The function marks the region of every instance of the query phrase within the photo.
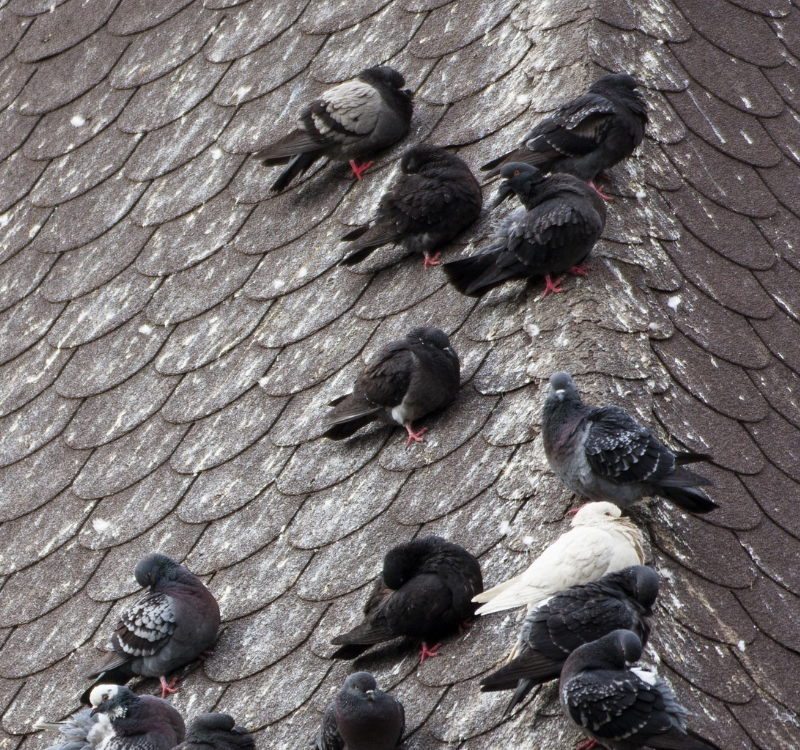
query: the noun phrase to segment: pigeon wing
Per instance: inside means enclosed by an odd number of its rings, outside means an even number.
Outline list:
[[[328,142],[348,143],[371,134],[378,122],[384,104],[379,92],[369,84],[357,79],[340,84],[326,91],[323,97],[314,101],[301,117],[306,129],[317,134]]]
[[[369,365],[356,381],[354,392],[359,394],[370,403],[376,406],[391,408],[400,404],[408,390],[413,370],[415,357],[404,342],[395,347],[388,347],[381,352],[376,360]]]
[[[327,708],[323,716],[322,722],[316,738],[316,750],[344,750],[345,743],[339,731],[336,719],[334,706],[331,704]]]
[[[115,645],[131,657],[149,656],[158,652],[165,644],[177,627],[176,618],[172,598],[164,593],[147,593],[136,601],[131,607],[123,611],[113,638]]]
[[[620,484],[647,482],[657,482],[674,471],[676,458],[648,431],[623,410],[616,407],[600,407],[588,415],[590,426],[584,446],[586,457],[592,469],[602,476]]]
[[[572,157],[585,155],[595,150],[602,141],[615,113],[614,104],[601,94],[589,93],[577,98],[558,109],[551,117],[545,119],[532,130],[525,145],[531,151],[541,153],[550,158],[562,155]]]

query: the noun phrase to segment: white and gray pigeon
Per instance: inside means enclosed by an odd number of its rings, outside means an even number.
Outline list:
[[[187,729],[185,741],[174,750],[255,750],[255,743],[253,737],[246,728],[235,725],[234,719],[229,715],[222,713],[208,713],[195,718]]]
[[[58,728],[62,735],[62,741],[47,750],[170,750],[183,741],[185,736],[184,722],[180,714],[168,701],[149,695],[137,695],[124,686],[103,684],[93,687],[89,698],[92,708],[79,711],[64,722],[52,723],[37,722],[35,728]]]
[[[482,207],[482,193],[481,188],[469,167],[460,157],[441,148],[427,144],[418,144],[405,151],[400,164],[401,173],[381,199],[374,221],[350,231],[341,240],[354,243],[341,263],[345,265],[354,265],[367,257],[377,248],[388,243],[401,243],[408,253],[424,254],[424,267],[439,265],[439,252],[431,257],[430,252],[446,244],[477,219]]]
[[[565,662],[560,679],[560,701],[565,714],[594,742],[610,750],[637,750],[644,747],[660,750],[720,750],[716,746],[686,728],[684,722],[689,713],[678,701],[670,687],[654,673],[632,666],[642,655],[642,643],[636,634],[628,630],[618,630],[576,649]]]
[[[394,697],[379,690],[373,675],[367,672],[359,672],[350,675],[346,680],[343,687],[326,709],[315,742],[315,750],[394,750],[401,740],[405,727],[405,716],[402,704]]]
[[[458,356],[452,348],[448,336],[442,330],[432,327],[420,327],[412,330],[404,339],[391,342],[383,347],[356,380],[352,393],[334,400],[330,405],[334,407],[327,417],[330,426],[323,436],[336,440],[349,437],[362,427],[375,420],[404,426],[408,434],[406,446],[422,441],[426,428],[414,432],[412,423],[430,413],[444,408],[456,398],[460,383],[460,365]]]
[[[666,498],[688,512],[703,514],[713,510],[719,506],[695,487],[712,484],[710,480],[683,467],[684,464],[712,460],[705,454],[671,451],[624,410],[614,406],[599,407],[583,404],[570,373],[558,372],[552,375],[542,414],[542,433],[544,449],[550,468],[570,490],[591,500],[612,502],[624,509],[644,497],[657,495]]]
[[[553,542],[524,572],[477,595],[473,600],[484,604],[475,613],[483,615],[527,605],[529,612],[553,595],[570,587],[597,580],[606,574],[633,565],[644,563],[644,541],[642,533],[629,519],[621,517],[621,510],[610,502],[587,503],[576,512],[571,523],[572,528]]]
[[[272,191],[281,191],[298,175],[306,171],[319,157],[326,156],[341,161],[349,161],[355,177],[359,179],[372,162],[358,165],[358,161],[392,145],[407,135],[413,111],[413,92],[403,88],[405,81],[401,73],[391,67],[379,66],[363,70],[356,78],[330,88],[300,112],[297,128],[285,137],[255,153],[254,158],[262,161],[265,166],[288,164],[272,187]]]
[[[591,86],[588,92],[563,105],[528,132],[515,150],[499,157],[481,167],[491,175],[497,174],[503,165],[513,162],[525,162],[547,173],[568,173],[588,182],[595,180],[596,176],[630,156],[643,140],[645,126],[648,120],[646,101],[637,89],[638,81],[626,73],[604,75]]]
[[[620,629],[631,630],[646,644],[652,627],[653,609],[659,590],[659,576],[653,568],[637,565],[607,574],[596,581],[570,588],[554,595],[526,616],[517,643],[507,664],[481,680],[481,691],[516,690],[505,712],[507,716],[536,685],[558,678],[568,656],[578,647]]]
[[[149,589],[121,614],[110,643],[112,650],[86,675],[98,682],[124,682],[136,675],[160,678],[163,698],[167,693],[176,692],[177,677],[168,684],[164,676],[202,656],[214,644],[220,625],[220,611],[214,596],[196,576],[166,555],[155,553],[143,557],[135,567],[136,582]]]

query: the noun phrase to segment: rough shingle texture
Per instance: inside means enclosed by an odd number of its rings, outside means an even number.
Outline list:
[[[564,528],[571,499],[546,468],[537,420],[547,378],[555,369],[571,370],[588,400],[624,404],[675,446],[714,454],[712,495],[722,508],[701,520],[657,501],[633,512],[649,532],[652,559],[664,579],[658,619],[648,654],[693,713],[692,725],[727,750],[799,746],[797,673],[800,662],[800,524],[798,520],[800,339],[800,153],[800,10],[786,0],[673,0],[587,3],[580,0],[365,0],[300,3],[295,0],[0,0],[0,673],[1,749],[45,747],[31,725],[41,717],[57,720],[75,708],[82,675],[135,587],[131,569],[141,554],[157,549],[186,562],[216,592],[226,627],[213,656],[186,676],[175,702],[188,718],[213,708],[256,730],[258,747],[295,748],[305,745],[350,666],[329,661],[331,636],[353,625],[386,548],[421,533],[440,533],[479,554],[488,586],[517,572]],[[355,270],[338,267],[341,233],[368,218],[406,145],[423,140],[453,147],[474,167],[508,148],[539,118],[605,72],[625,69],[642,80],[653,118],[638,156],[612,171],[610,218],[587,279],[566,281],[567,293],[540,301],[541,290],[512,284],[479,302],[455,294],[440,273],[385,248]],[[570,746],[578,737],[560,716],[553,685],[538,690],[515,718],[502,721],[503,695],[479,693],[476,682],[502,658],[518,626],[513,615],[487,617],[420,668],[412,651],[390,647],[361,663],[406,703],[410,749]],[[314,170],[278,197],[267,190],[275,176],[245,155],[288,131],[300,103],[364,67],[381,63],[398,66],[417,93],[412,133],[356,184],[340,166]],[[447,412],[429,419],[426,441],[405,451],[401,432],[374,427],[344,443],[322,440],[320,414],[382,344],[423,323],[446,329],[462,357],[463,391]],[[486,216],[444,255],[479,246],[490,228]]]

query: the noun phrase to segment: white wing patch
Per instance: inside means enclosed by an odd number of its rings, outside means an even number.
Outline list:
[[[658,679],[657,675],[651,671],[645,670],[639,667],[631,667],[630,670],[632,672],[636,675],[643,681],[651,686],[655,685]]]

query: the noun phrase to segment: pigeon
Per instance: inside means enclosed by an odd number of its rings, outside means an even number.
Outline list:
[[[91,709],[82,709],[64,722],[54,723],[37,723],[36,728],[59,728],[64,741],[48,750],[169,750],[184,741],[185,731],[184,722],[179,712],[167,701],[153,696],[136,694],[124,686],[102,684],[94,687],[90,695]]]
[[[374,644],[405,636],[422,640],[421,664],[428,658],[436,656],[441,644],[437,642],[439,638],[457,630],[474,614],[476,606],[472,601],[473,596],[483,591],[482,576],[478,560],[465,549],[438,536],[431,535],[418,538],[394,547],[385,555],[382,575],[376,580],[375,587],[364,608],[365,621],[352,630],[334,638],[332,644],[346,644],[334,654],[334,658],[354,658]],[[427,643],[435,643],[430,649]]]
[[[356,228],[341,239],[355,244],[341,264],[352,265],[363,260],[379,247],[388,243],[402,243],[406,250],[424,254],[424,267],[439,265],[440,254],[431,257],[428,252],[447,243],[478,218],[482,207],[482,192],[479,184],[466,163],[459,157],[435,146],[423,144],[410,147],[403,155],[400,166],[402,174],[382,197],[373,223]]]
[[[378,689],[374,676],[367,672],[359,672],[350,675],[346,680],[343,687],[326,709],[315,742],[315,750],[394,750],[402,737],[405,727],[405,716],[402,704],[394,697]]]
[[[411,331],[404,339],[391,342],[384,346],[356,380],[353,392],[334,400],[330,405],[334,407],[327,418],[331,426],[323,436],[336,440],[347,438],[373,420],[405,426],[408,435],[406,446],[422,441],[427,427],[415,432],[412,428],[413,422],[432,412],[443,408],[454,400],[460,386],[460,365],[458,356],[452,348],[448,337],[441,329],[430,327],[419,327]]]
[[[684,722],[689,713],[678,701],[669,686],[654,673],[631,665],[642,656],[642,642],[634,632],[622,629],[614,631],[595,641],[579,647],[567,659],[562,670],[559,690],[561,705],[566,714],[591,740],[581,747],[590,747],[596,743],[610,750],[637,750],[644,747],[660,750],[720,750],[716,746],[686,729]]]
[[[521,702],[534,686],[559,677],[563,665],[570,653],[583,644],[588,643],[619,629],[632,630],[646,644],[651,628],[654,604],[658,594],[659,582],[658,574],[651,567],[635,565],[607,574],[598,580],[559,592],[528,614],[523,624],[517,645],[508,663],[481,681],[481,690],[485,692],[517,688],[504,714],[509,715],[514,707]]]
[[[197,717],[191,724],[186,733],[186,740],[175,749],[178,750],[255,750],[255,743],[253,737],[244,727],[236,726],[232,716],[221,713],[208,713]]]
[[[523,205],[499,222],[491,236],[495,241],[475,255],[447,263],[443,267],[451,283],[462,294],[479,297],[495,287],[511,279],[527,278],[538,283],[543,277],[546,284],[542,299],[549,294],[564,291],[559,285],[564,278],[552,279],[555,275],[565,272],[586,277],[588,267],[580,265],[588,255],[603,232],[606,219],[606,207],[595,191],[578,178],[563,173],[546,177],[535,167],[521,163],[511,163],[503,166],[496,205],[515,193]]]
[[[150,589],[122,612],[110,644],[112,649],[86,676],[100,681],[124,682],[136,675],[160,678],[163,699],[169,693],[176,692],[177,677],[168,685],[165,675],[201,657],[212,645],[216,639],[220,623],[219,607],[212,594],[194,574],[164,554],[148,554],[136,564],[134,575],[138,583]]]
[[[550,387],[542,412],[542,433],[544,449],[550,468],[571,491],[593,500],[605,500],[625,508],[644,497],[656,495],[670,500],[686,511],[701,514],[709,512],[720,506],[694,487],[713,484],[710,480],[682,467],[686,464],[712,460],[710,455],[686,452],[673,452],[621,408],[612,406],[600,407],[583,404],[572,377],[567,372],[558,372],[550,377]]]
[[[298,119],[299,127],[283,138],[259,151],[253,156],[266,166],[288,164],[271,188],[275,192],[282,191],[298,175],[303,173],[319,158],[324,156],[343,161],[349,161],[355,177],[359,179],[372,162],[358,164],[357,160],[390,146],[407,135],[413,111],[413,92],[402,88],[406,83],[402,74],[390,67],[379,66],[364,70],[355,78],[328,89],[301,111]]]
[[[500,172],[503,165],[512,162],[524,162],[537,167],[544,173],[562,173],[571,174],[587,182],[593,182],[597,176],[630,156],[643,140],[645,127],[648,121],[646,101],[637,89],[638,83],[631,75],[622,73],[603,76],[590,87],[589,92],[560,107],[554,114],[540,122],[524,137],[515,150],[491,161],[480,168],[492,176]]]
[[[611,572],[633,565],[644,563],[644,542],[642,533],[630,520],[621,517],[621,510],[615,505],[605,502],[587,503],[577,511],[571,522],[572,529],[557,539],[522,573],[476,596],[473,600],[484,604],[475,612],[482,615],[527,605],[529,612],[549,597],[569,587],[592,582]]]

